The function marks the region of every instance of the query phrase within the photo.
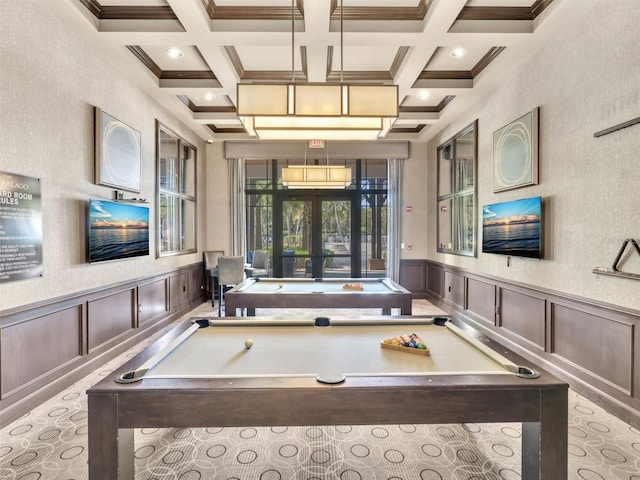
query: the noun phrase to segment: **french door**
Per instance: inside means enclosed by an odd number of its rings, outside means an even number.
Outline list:
[[[360,232],[355,226],[359,224],[359,212],[353,192],[320,191],[296,192],[287,191],[276,196],[274,207],[274,234],[273,243],[274,277],[305,277],[309,278],[330,277],[341,277],[348,278],[360,276],[361,263],[360,258]]]

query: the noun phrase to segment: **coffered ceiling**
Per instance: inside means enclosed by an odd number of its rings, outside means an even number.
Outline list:
[[[340,0],[295,0],[292,19],[292,0],[43,0],[49,8],[84,39],[97,47],[120,70],[197,132],[204,140],[249,139],[236,114],[236,83],[252,82],[337,82],[398,84],[400,117],[386,138],[427,141],[560,31],[588,3],[571,0],[342,0],[342,29]],[[182,56],[173,59],[166,53],[172,48],[180,49]],[[463,57],[451,53],[458,48],[465,50]]]

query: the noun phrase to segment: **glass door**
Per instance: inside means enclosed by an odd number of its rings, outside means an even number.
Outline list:
[[[352,240],[351,222],[352,218],[351,211],[351,201],[347,199],[321,199],[319,200],[320,220],[320,242],[313,251],[317,254],[312,256],[313,264],[313,277],[317,277],[319,272],[323,277],[353,277],[352,272]]]
[[[359,252],[354,252],[352,208],[352,195],[337,195],[333,193],[320,192],[283,195],[276,203],[274,233],[274,276],[305,278],[334,277],[353,277],[352,272],[358,272],[360,267],[354,260],[359,258]]]
[[[282,227],[274,230],[274,260],[274,274],[285,278],[306,276],[307,264],[308,257],[313,250],[312,244],[313,218],[313,197],[302,196],[294,198],[283,198],[276,210],[279,214]],[[280,257],[276,252],[281,252]],[[281,248],[276,247],[280,244]]]

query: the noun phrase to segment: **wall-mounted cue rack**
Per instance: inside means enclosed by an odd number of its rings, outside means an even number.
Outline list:
[[[594,137],[600,137],[631,126],[640,123],[640,117],[633,119],[608,128],[594,133]]]

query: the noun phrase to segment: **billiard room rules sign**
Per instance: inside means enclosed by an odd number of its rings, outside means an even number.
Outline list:
[[[42,221],[40,179],[4,172],[0,172],[0,283],[42,276],[43,272],[42,259]]]

